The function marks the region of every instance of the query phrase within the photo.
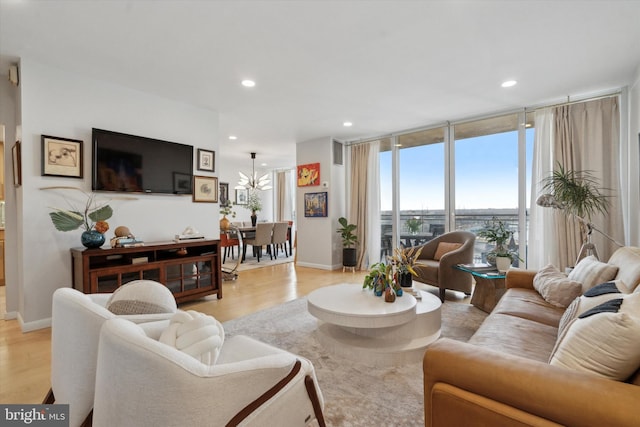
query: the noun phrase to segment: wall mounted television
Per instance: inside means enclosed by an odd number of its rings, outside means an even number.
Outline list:
[[[193,146],[144,137],[131,135],[105,130],[93,128],[92,133],[92,190],[97,191],[151,193],[192,194],[193,156]]]

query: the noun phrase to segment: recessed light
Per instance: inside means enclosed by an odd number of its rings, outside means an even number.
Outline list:
[[[509,80],[504,82],[500,85],[504,88],[512,87],[516,85],[517,83],[517,81],[513,80]]]
[[[267,163],[261,163],[262,168],[263,167],[266,167],[267,165]]]
[[[351,122],[346,121],[346,122],[343,123],[343,126],[346,127],[350,127],[354,124]]]
[[[246,87],[254,87],[256,83],[252,80],[251,80],[246,79],[242,81],[241,84]]]
[[[237,136],[231,135],[227,138],[231,140],[236,140],[237,138]]]

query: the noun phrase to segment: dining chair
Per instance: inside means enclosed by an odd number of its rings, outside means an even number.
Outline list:
[[[277,258],[279,248],[283,248],[287,258],[289,256],[286,245],[287,241],[287,233],[290,225],[286,222],[278,222],[274,224],[271,243],[273,255]]]
[[[271,259],[273,259],[270,248],[272,241],[272,232],[274,224],[272,223],[258,223],[256,226],[255,236],[251,238],[247,238],[244,242],[243,249],[243,261],[246,257],[246,253],[247,245],[253,246],[255,252],[259,263],[262,250],[262,246],[266,246]]]
[[[230,251],[232,259],[235,259],[234,249],[237,245],[238,249],[238,256],[240,256],[240,244],[239,240],[237,236],[237,231],[228,230],[225,232],[220,232],[220,247],[224,248],[223,257],[223,263],[227,262],[226,261],[226,257]]]

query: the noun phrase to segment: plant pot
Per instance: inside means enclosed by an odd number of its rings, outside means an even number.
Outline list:
[[[409,288],[412,287],[412,274],[410,273],[400,273],[399,276],[399,282],[401,287],[405,287]]]
[[[94,248],[98,248],[105,243],[105,238],[103,234],[95,230],[89,231],[84,231],[81,236],[81,242],[85,247],[90,249]]]
[[[228,230],[230,227],[231,222],[226,218],[226,214],[225,216],[224,214],[222,219],[220,219],[220,229],[223,230]]]
[[[355,267],[357,263],[356,250],[355,248],[343,248],[343,266],[346,267]]]
[[[496,266],[499,272],[506,272],[510,267],[512,262],[511,257],[496,256],[495,261],[496,259]]]

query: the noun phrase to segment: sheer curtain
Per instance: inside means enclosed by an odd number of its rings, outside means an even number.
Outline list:
[[[539,268],[547,263],[551,263],[562,269],[568,266],[573,266],[583,241],[580,231],[579,221],[568,217],[561,211],[535,206],[535,200],[540,194],[540,181],[551,174],[552,169],[559,163],[567,170],[582,171],[589,171],[610,196],[608,215],[595,215],[590,219],[596,228],[610,235],[618,241],[622,241],[624,234],[621,218],[622,212],[621,195],[620,116],[617,96],[556,107],[536,113],[536,137],[534,149],[534,163],[532,177],[532,194],[530,230],[530,247],[529,266]],[[607,239],[599,233],[592,232],[592,241],[596,246],[601,260],[607,260],[618,246]]]
[[[360,270],[367,267],[374,259],[371,255],[380,253],[380,235],[379,216],[380,208],[379,185],[379,167],[378,163],[379,143],[367,143],[351,146],[351,180],[350,197],[349,222],[357,225],[356,233],[358,238],[357,264],[355,269]]]
[[[292,173],[288,169],[287,171],[278,171],[276,174],[276,192],[277,196],[276,205],[276,221],[287,221],[293,219],[293,206],[291,186],[291,181]]]

